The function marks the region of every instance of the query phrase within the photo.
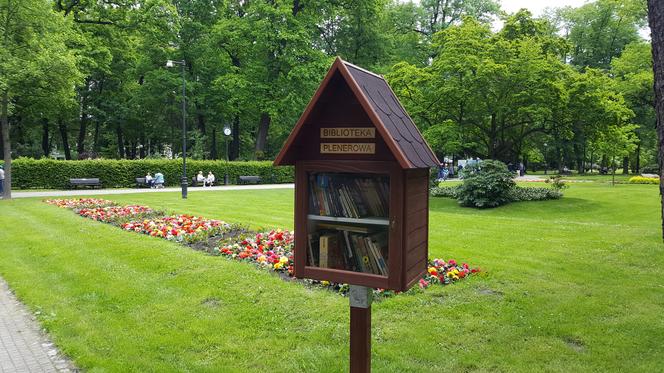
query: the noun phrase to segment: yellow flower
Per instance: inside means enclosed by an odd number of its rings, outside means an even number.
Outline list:
[[[280,262],[274,264],[274,269],[279,269],[284,265]]]
[[[437,271],[435,267],[429,267],[428,270],[429,273],[432,273]]]
[[[283,264],[289,263],[288,262],[288,258],[284,256],[281,257],[279,262]]]
[[[322,282],[321,280],[321,284],[324,286],[329,286],[330,282],[329,284],[329,281],[327,281],[323,280]]]

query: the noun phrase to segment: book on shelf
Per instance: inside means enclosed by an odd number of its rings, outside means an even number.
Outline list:
[[[388,234],[386,230],[372,230],[368,228],[350,225],[320,223],[316,226],[320,229],[317,233],[309,235],[309,265],[317,266],[321,268],[334,268],[387,276],[388,268],[386,259],[387,253]],[[318,245],[318,256],[315,250]]]
[[[345,259],[341,249],[342,245],[340,238],[339,233],[328,233],[320,236],[319,241],[319,267],[324,268],[345,268]]]
[[[308,258],[307,262],[309,266],[319,266],[320,260],[320,238],[318,233],[308,234]]]
[[[336,224],[332,223],[318,223],[317,226],[322,229],[336,230],[343,231],[348,231],[358,233],[368,233],[372,231],[371,227],[366,226],[354,225]]]
[[[310,212],[316,215],[354,218],[375,217],[384,217],[388,216],[389,194],[389,178],[382,176],[370,177],[362,176],[362,177],[337,174],[319,173],[321,174],[311,174],[309,178]]]

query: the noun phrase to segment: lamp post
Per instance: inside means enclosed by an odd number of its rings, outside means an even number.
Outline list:
[[[223,129],[223,133],[225,137],[225,152],[226,156],[225,158],[228,163],[229,159],[228,140],[232,132],[231,127],[227,124],[225,124]],[[229,176],[227,172],[224,176],[224,184],[227,185],[229,184]]]
[[[232,131],[229,125],[227,124],[225,124],[223,129],[223,133],[225,136],[225,145],[226,161],[229,161],[228,140],[229,138],[232,132]]]
[[[547,155],[547,148],[548,144],[546,142],[543,144],[545,149],[544,156],[545,170],[544,174],[547,175],[548,170]]]
[[[174,60],[167,60],[166,65],[167,68],[171,68],[176,65],[181,65],[182,79],[182,146],[183,168],[183,172],[181,180],[182,196],[183,200],[187,198],[187,189],[188,183],[186,169],[186,150],[187,152],[186,143],[186,89],[185,68],[186,64],[185,60],[178,61]]]

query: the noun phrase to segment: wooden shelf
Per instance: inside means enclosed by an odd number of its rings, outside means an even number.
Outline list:
[[[343,217],[325,216],[309,214],[307,216],[309,220],[324,221],[328,222],[349,223],[355,224],[376,225],[389,226],[389,219],[385,218],[353,218]]]

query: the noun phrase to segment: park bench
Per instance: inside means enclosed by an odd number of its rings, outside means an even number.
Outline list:
[[[69,180],[69,184],[71,188],[76,188],[80,186],[98,187],[101,188],[101,183],[99,178],[70,178]]]
[[[148,183],[146,182],[146,178],[144,177],[138,177],[140,178],[135,178],[136,186],[138,188],[145,187],[149,187]]]
[[[194,176],[193,178],[192,176],[191,185],[193,187],[201,187],[203,186],[203,182],[198,182],[196,176]],[[216,179],[212,184],[213,187],[216,183]]]
[[[259,184],[261,180],[260,176],[239,176],[239,180],[238,184]]]

